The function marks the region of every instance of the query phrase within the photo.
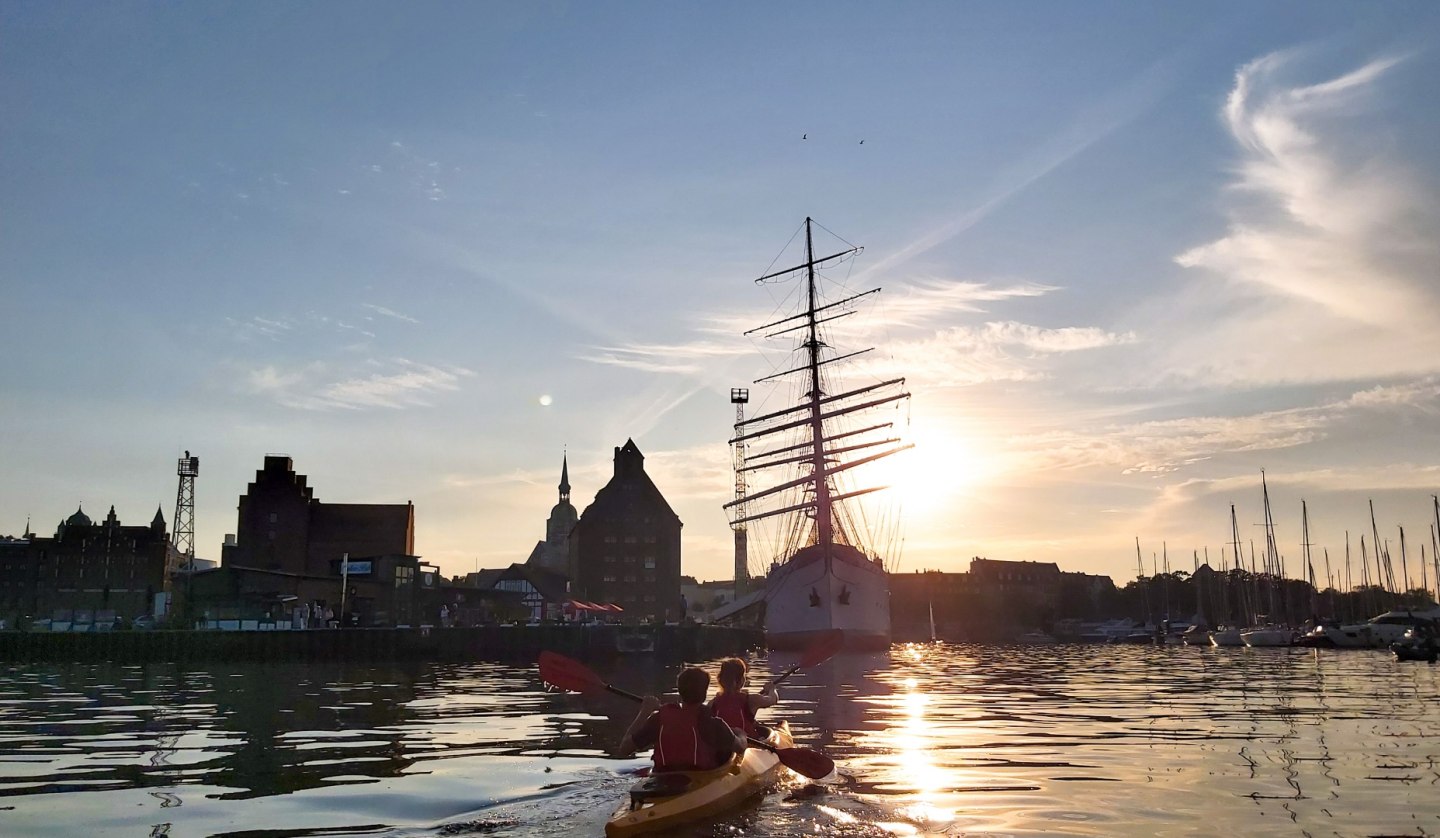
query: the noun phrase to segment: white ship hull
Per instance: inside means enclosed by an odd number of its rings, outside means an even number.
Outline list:
[[[852,547],[832,545],[828,557],[819,545],[805,548],[771,571],[766,580],[766,643],[769,648],[779,650],[799,650],[807,648],[822,635],[837,629],[844,633],[845,649],[860,650],[887,649],[890,644],[890,602],[887,573],[878,561],[868,559]]]
[[[1252,628],[1243,631],[1241,635],[1246,647],[1281,647],[1293,645],[1296,634],[1293,629],[1283,627]]]
[[[1226,628],[1217,630],[1210,632],[1210,641],[1214,647],[1244,647],[1245,643],[1242,637],[1242,631],[1238,628]]]

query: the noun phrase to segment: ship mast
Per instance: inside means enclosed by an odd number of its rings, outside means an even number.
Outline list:
[[[806,245],[807,294],[808,302],[806,316],[808,335],[805,345],[807,352],[810,387],[808,395],[809,421],[812,443],[811,460],[814,483],[816,539],[818,544],[829,547],[834,541],[834,529],[829,482],[825,469],[823,422],[821,407],[820,354],[821,345],[816,318],[817,296],[811,218],[807,216],[805,223]]]
[[[865,435],[893,426],[888,421],[826,435],[826,424],[839,418],[910,398],[909,392],[876,392],[905,385],[903,377],[827,395],[820,368],[865,354],[869,349],[825,358],[829,346],[822,336],[822,325],[855,313],[849,305],[880,290],[876,288],[830,302],[823,301],[818,268],[861,251],[853,246],[828,255],[816,256],[812,218],[805,218],[804,262],[768,273],[755,280],[756,284],[804,271],[803,310],[746,332],[746,336],[761,333],[772,339],[798,333],[803,356],[789,368],[754,381],[758,384],[791,375],[805,376],[798,388],[804,391],[792,406],[746,419],[737,414],[736,435],[729,442],[738,448],[752,441],[787,432],[800,435],[799,443],[746,452],[743,461],[737,461],[736,469],[751,472],[786,466],[798,467],[799,475],[757,491],[737,481],[737,497],[723,506],[733,513],[732,527],[761,519],[802,512],[810,522],[807,532],[804,519],[797,520],[798,545],[811,544],[826,548],[835,544],[855,545],[860,534],[848,532],[840,507],[843,501],[887,488],[883,486],[841,491],[833,481],[836,475],[913,447],[896,438],[864,439]],[[796,490],[802,495],[776,508],[757,510],[749,504]],[[883,446],[886,450],[846,460],[842,455]],[[847,446],[832,445],[842,439],[851,441]]]

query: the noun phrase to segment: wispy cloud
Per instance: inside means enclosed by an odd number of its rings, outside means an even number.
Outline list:
[[[974,327],[962,326],[941,330],[924,339],[896,342],[886,360],[867,360],[863,366],[875,375],[905,374],[929,386],[950,387],[1002,381],[1029,381],[1048,378],[1048,361],[1055,356],[1134,343],[1138,338],[1132,333],[1118,333],[1092,327],[1046,328],[1013,321],[996,321]]]
[[[970,313],[986,311],[984,304],[1009,301],[1019,298],[1035,298],[1057,291],[1057,287],[1022,281],[1002,284],[932,278],[917,278],[902,286],[884,302],[880,316],[883,326],[917,326],[932,323],[957,313]]]
[[[1190,49],[1176,52],[1153,64],[1130,80],[1079,109],[1065,125],[1039,145],[1022,154],[1015,162],[998,173],[989,189],[973,205],[918,236],[910,243],[861,270],[857,276],[862,278],[874,272],[882,275],[966,232],[1012,198],[1134,119],[1162,97],[1171,86],[1180,66],[1188,60]]]
[[[334,369],[332,365],[318,362],[287,370],[271,365],[250,370],[245,379],[250,393],[267,397],[284,406],[307,410],[348,409],[397,409],[430,405],[433,395],[458,390],[462,379],[472,376],[472,371],[458,367],[439,367],[398,358],[385,361],[371,361],[371,365],[382,368],[381,372],[364,375]]]
[[[414,324],[420,324],[419,320],[415,318],[386,307],[368,303],[362,303],[361,306],[383,316]]]
[[[1370,428],[1380,412],[1403,418],[1440,412],[1440,380],[1428,380],[1370,388],[1342,398],[1310,406],[1237,415],[1208,415],[1107,425],[1086,429],[1082,417],[1072,417],[1078,427],[1029,435],[1016,446],[1027,451],[1030,469],[1044,471],[1067,471],[1097,468],[1121,474],[1167,474],[1211,458],[1293,448],[1323,441],[1354,422]]]
[[[1334,380],[1397,375],[1424,375],[1440,370],[1440,289],[1432,279],[1440,253],[1440,212],[1378,132],[1375,113],[1382,105],[1381,81],[1403,64],[1404,58],[1381,58],[1326,81],[1307,85],[1288,84],[1283,80],[1305,53],[1294,51],[1268,55],[1241,67],[1221,115],[1240,152],[1227,201],[1230,226],[1223,238],[1181,252],[1175,262],[1195,271],[1203,284],[1179,307],[1193,325],[1175,324],[1173,352],[1163,360],[1173,369],[1214,381]],[[1195,332],[1193,321],[1207,324],[1203,334]]]
[[[666,344],[630,344],[596,348],[580,359],[596,363],[624,367],[649,372],[684,374],[699,374],[705,369],[704,362],[719,358],[731,358],[746,355],[751,351],[746,344],[738,341],[730,344],[706,339],[686,343]]]

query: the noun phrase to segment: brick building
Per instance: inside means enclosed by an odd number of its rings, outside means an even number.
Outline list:
[[[22,618],[47,619],[78,625],[109,624],[118,618],[129,620],[154,613],[165,606],[156,596],[171,591],[171,579],[182,559],[169,542],[165,521],[159,508],[149,525],[122,526],[112,505],[104,522],[94,523],[81,509],[60,523],[53,538],[41,538],[29,533],[22,539],[7,539],[0,550],[0,618],[15,626]]]
[[[264,466],[239,500],[236,539],[222,548],[222,564],[308,575],[329,576],[346,552],[353,558],[390,555],[414,555],[414,508],[412,504],[332,504],[317,501],[305,475],[295,473],[291,459],[283,455],[265,455]]]
[[[678,619],[680,614],[681,522],[644,469],[644,456],[631,439],[614,450],[614,475],[585,509],[571,533],[569,571],[572,597],[585,601],[616,603],[625,609],[625,618]]]

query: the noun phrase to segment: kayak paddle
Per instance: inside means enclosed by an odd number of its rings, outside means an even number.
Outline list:
[[[562,690],[585,693],[608,692],[636,702],[643,702],[642,697],[606,682],[597,674],[580,662],[554,652],[542,651],[539,657],[539,667],[542,680],[548,684]],[[786,767],[811,779],[822,779],[834,771],[834,760],[820,752],[800,747],[778,748],[762,740],[752,737],[746,737],[751,746],[775,753]]]
[[[780,675],[769,682],[769,686],[773,687],[781,683],[802,668],[814,667],[834,656],[844,646],[844,635],[841,629],[832,629],[825,632],[807,647],[799,662],[789,667]]]

